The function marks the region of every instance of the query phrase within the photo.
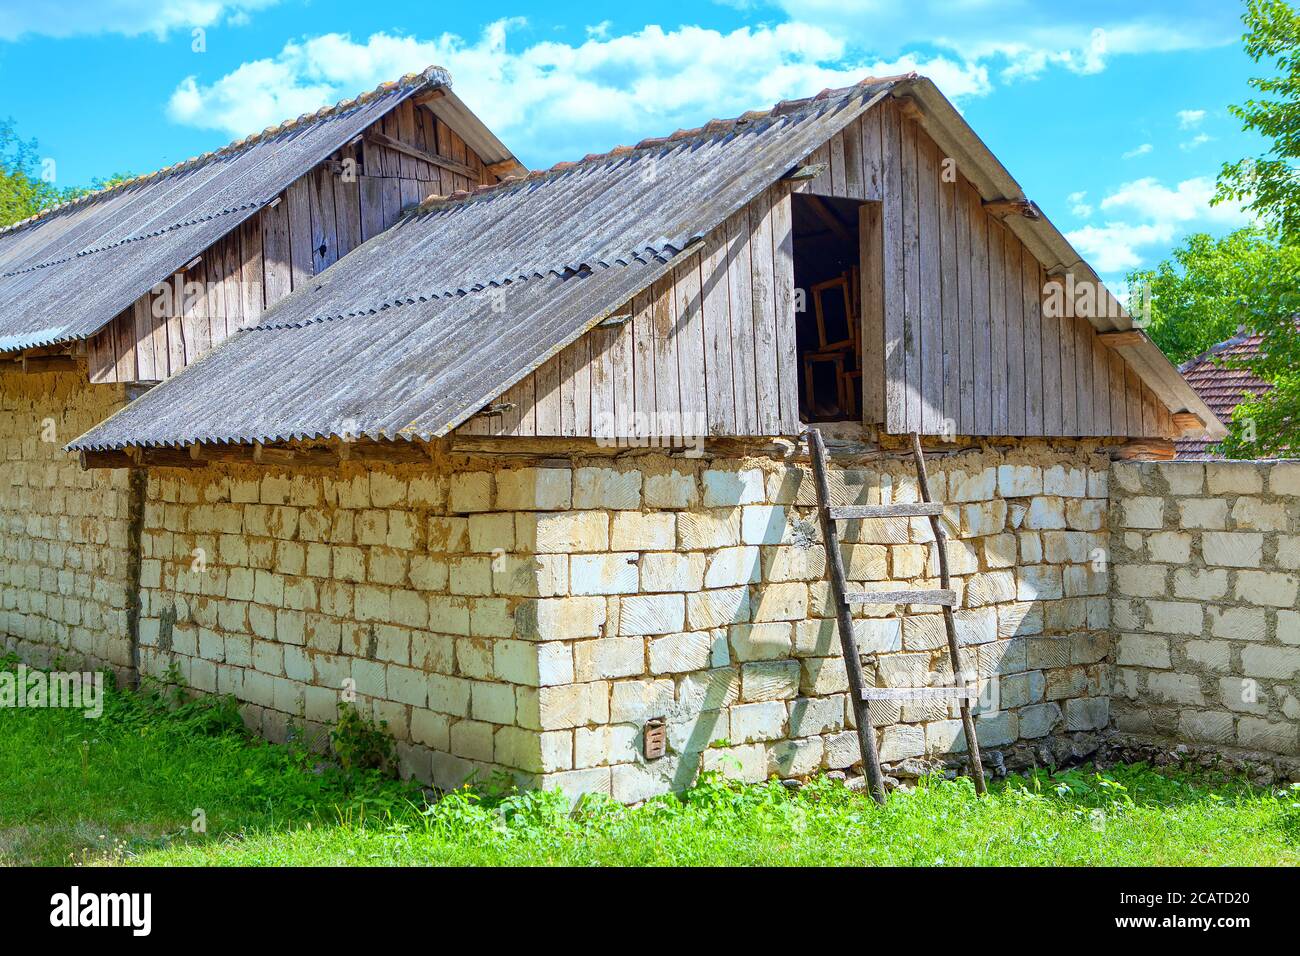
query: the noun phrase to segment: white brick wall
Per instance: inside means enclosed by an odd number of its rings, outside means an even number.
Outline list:
[[[1114,570],[1112,577],[1113,615],[1117,631],[1116,686],[1112,705],[1117,728],[1197,742],[1233,745],[1292,755],[1300,753],[1300,634],[1295,607],[1300,589],[1300,505],[1297,462],[1184,462],[1115,464],[1111,518]]]
[[[110,666],[124,676],[132,663],[127,636],[129,505],[126,471],[82,471],[76,458],[61,447],[108,416],[125,402],[121,385],[89,386],[82,372],[31,374],[0,372],[0,579],[0,641],[28,661],[42,666],[62,661],[68,666]]]

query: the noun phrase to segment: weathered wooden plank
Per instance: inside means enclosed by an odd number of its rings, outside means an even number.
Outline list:
[[[239,329],[244,319],[243,283],[242,272],[243,263],[242,252],[242,238],[239,230],[229,234],[223,242],[224,265],[223,296],[225,307],[225,335],[229,336]]]
[[[993,434],[991,354],[990,285],[990,272],[987,217],[983,210],[979,193],[972,187],[968,187],[966,194],[970,242],[971,311],[972,339],[972,371],[974,402],[973,416],[974,422],[969,434],[986,435]]]
[[[114,332],[110,323],[89,339],[88,346],[88,376],[91,383],[99,384],[115,381],[116,364],[115,349],[113,343]]]
[[[1126,400],[1129,436],[1134,437],[1141,437],[1145,435],[1144,412],[1142,401],[1142,382],[1134,369],[1125,363],[1126,387]]]
[[[658,436],[676,436],[684,434],[681,425],[681,386],[679,381],[678,344],[675,333],[672,273],[657,280],[651,288],[649,313],[654,359],[655,393],[654,417],[651,423],[651,434]]]
[[[1042,350],[1044,346],[1042,332],[1040,264],[1026,249],[1022,258],[1022,284],[1021,288],[1024,335],[1023,359],[1025,367],[1025,434],[1030,435],[1043,435],[1044,387],[1055,387],[1055,383],[1043,381]]]
[[[921,231],[918,198],[918,140],[916,123],[910,120],[900,122],[900,162],[902,174],[903,300],[903,346],[905,357],[905,415],[900,427],[890,429],[905,432],[923,428],[922,406],[923,398],[922,362],[925,342],[922,333],[922,285],[926,278],[921,271]]]
[[[1008,229],[1004,229],[1004,254],[1003,258],[1007,339],[1006,346],[1007,366],[1008,434],[1025,435],[1026,409],[1025,384],[1026,347],[1024,330],[1022,246],[1018,238]]]
[[[656,396],[655,350],[651,292],[647,290],[634,297],[632,306],[633,316],[630,326],[632,333],[632,374],[634,410],[630,422],[630,432],[619,433],[645,437],[652,434],[651,424],[655,418]]]
[[[706,237],[700,261],[703,309],[702,313],[707,394],[708,432],[713,435],[736,435],[736,406],[733,381],[734,376],[730,316],[726,231],[725,223]]]
[[[957,433],[967,435],[975,434],[974,360],[976,331],[973,324],[972,297],[972,260],[969,185],[960,177],[951,187],[954,193],[955,265],[957,271],[956,292],[956,326],[958,339],[960,343],[957,373],[957,407],[954,411]]]
[[[159,374],[155,361],[153,330],[153,319],[150,308],[150,295],[146,293],[134,302],[131,311],[134,340],[133,346],[136,354],[136,369],[139,380],[145,381],[160,380],[163,376]]]
[[[636,408],[636,400],[634,390],[634,323],[630,321],[618,327],[613,350],[613,385],[614,391],[615,437],[624,438],[633,434],[633,419]],[[629,302],[628,309],[633,306]]]
[[[806,191],[812,194],[826,196],[833,195],[830,149],[828,144],[824,144],[817,149],[813,151],[805,162],[805,165],[824,167],[820,173],[806,184]]]
[[[968,699],[978,699],[979,691],[977,687],[950,687],[932,686],[916,688],[885,688],[868,686],[862,689],[862,695],[864,700],[895,701],[957,700]]]
[[[850,198],[861,200],[866,198],[863,180],[864,171],[862,155],[863,143],[862,118],[858,117],[836,137],[842,140],[844,165],[844,195]]]
[[[939,211],[937,150],[930,138],[918,130],[916,138],[918,197],[920,334],[914,345],[919,354],[922,393],[920,429],[924,434],[937,434],[941,431],[944,403],[945,330],[942,323],[940,236],[941,223]]]
[[[942,515],[944,505],[939,502],[916,502],[884,505],[861,505],[833,506],[829,509],[831,518],[837,520],[856,520],[907,517],[925,517]]]
[[[961,413],[960,378],[960,363],[964,344],[961,337],[959,279],[962,266],[959,262],[957,250],[957,237],[958,229],[956,208],[959,184],[953,177],[945,177],[942,155],[937,155],[938,160],[936,181],[938,194],[940,260],[939,264],[940,320],[942,328],[942,396],[939,429],[941,434],[954,435],[958,432]]]
[[[1006,292],[1004,262],[1006,229],[985,213],[988,239],[989,278],[990,372],[991,417],[989,435],[1008,435],[1008,406],[1007,329],[1005,299]]]
[[[861,324],[860,336],[861,352],[863,421],[881,425],[885,420],[885,302],[884,283],[885,259],[883,237],[883,211],[881,202],[865,202],[859,209]]]
[[[261,212],[262,228],[262,248],[264,283],[264,301],[266,309],[278,302],[292,291],[292,271],[287,198],[282,198],[275,206],[266,208]]]
[[[288,208],[288,230],[292,288],[296,290],[315,274],[311,207],[313,192],[312,178],[309,174],[298,179],[287,189],[285,204]]]
[[[871,201],[879,201],[883,198],[882,187],[882,151],[881,140],[884,109],[880,105],[860,118],[861,140],[861,155],[863,170],[862,198]]]
[[[555,355],[550,358],[536,369],[534,374],[535,402],[533,429],[532,434],[550,436],[563,435],[561,403],[562,399],[561,382],[560,355]]]
[[[1109,373],[1109,360],[1107,352],[1096,339],[1095,331],[1089,334],[1089,346],[1093,363],[1092,386],[1093,432],[1096,436],[1103,437],[1111,435],[1111,403]]]
[[[212,285],[208,280],[208,262],[205,260],[185,274],[188,286],[193,283],[193,296],[186,295],[183,319],[186,329],[186,365],[190,364],[211,349],[213,342],[212,338],[211,313],[214,303],[210,294]]]
[[[1076,375],[1077,367],[1073,329],[1074,318],[1069,309],[1060,317],[1058,337],[1055,343],[1060,369],[1061,417],[1060,431],[1054,434],[1073,436],[1078,434]]]
[[[1076,395],[1076,413],[1075,434],[1079,436],[1090,436],[1096,434],[1093,421],[1093,357],[1091,348],[1093,332],[1091,325],[1085,318],[1075,318],[1072,323],[1076,369],[1075,375]]]
[[[308,175],[313,275],[321,273],[337,259],[337,229],[333,190],[333,174],[323,165]]]
[[[917,589],[915,590],[888,590],[846,593],[845,597],[849,604],[922,604],[942,606],[954,606],[956,602],[956,591],[949,589]]]
[[[208,249],[204,255],[205,277],[206,314],[208,321],[208,349],[224,341],[226,328],[224,295],[225,291],[224,256],[219,243]]]
[[[614,381],[614,357],[619,329],[598,327],[587,333],[590,351],[591,385],[591,435],[599,439],[610,439],[614,436],[616,424]]]
[[[262,241],[262,226],[255,220],[248,220],[242,226],[240,232],[241,262],[240,276],[242,301],[242,324],[254,324],[264,308],[264,287]]]
[[[755,326],[752,287],[749,209],[743,208],[727,220],[727,271],[733,354],[733,380],[736,408],[736,435],[759,435],[755,357]]]
[[[168,347],[169,374],[175,374],[185,367],[187,354],[191,352],[193,347],[187,344],[188,329],[184,320],[184,303],[189,294],[185,287],[183,274],[172,277],[172,287],[171,300],[167,303],[165,324]]]
[[[1042,331],[1042,344],[1041,357],[1044,388],[1043,401],[1043,435],[1062,435],[1063,407],[1061,392],[1061,354],[1059,342],[1061,331],[1061,317],[1040,308]]]
[[[170,363],[170,350],[168,342],[168,319],[166,306],[169,300],[160,290],[156,292],[152,290],[147,297],[151,334],[155,373],[159,380],[165,379],[178,369],[172,369]],[[249,228],[260,237],[260,226],[255,221]]]
[[[754,333],[756,409],[756,429],[758,434],[772,435],[781,434],[781,410],[776,326],[777,318],[774,296],[775,272],[772,215],[773,196],[770,189],[761,193],[750,205],[749,228],[751,299]]]
[[[792,434],[798,431],[800,419],[798,404],[798,363],[796,333],[792,205],[791,196],[786,186],[771,186],[772,202],[773,300],[775,338],[775,357],[778,381],[779,408],[778,421],[781,434]],[[683,388],[683,408],[687,404]]]
[[[1122,357],[1117,353],[1107,351],[1107,358],[1109,369],[1109,393],[1110,399],[1111,435],[1123,437],[1129,435],[1127,419],[1127,374]]]
[[[906,344],[906,322],[905,227],[903,213],[904,178],[902,168],[902,142],[897,109],[892,102],[877,107],[880,114],[882,195],[881,220],[883,271],[882,292],[884,315],[883,334],[884,408],[886,429],[892,432],[907,431]]]
[[[358,177],[353,173],[331,177],[336,219],[337,253],[339,257],[346,255],[363,242],[360,206],[360,186]]]
[[[360,206],[361,238],[363,242],[379,234],[384,231],[383,190],[382,179],[372,176],[362,176],[358,183],[358,195]]]
[[[843,132],[832,137],[828,144],[828,152],[830,164],[830,179],[831,195],[838,197],[845,197],[849,195],[847,185],[845,146],[845,136]]]

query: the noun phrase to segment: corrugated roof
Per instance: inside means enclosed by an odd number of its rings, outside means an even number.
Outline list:
[[[901,81],[897,78],[861,84],[618,150],[446,201],[432,202],[342,259],[245,330],[73,443],[76,449],[301,439],[342,435],[431,439],[445,434],[663,273],[673,258],[725,220]]]
[[[1231,421],[1233,409],[1247,396],[1256,396],[1271,389],[1270,384],[1258,378],[1247,368],[1238,367],[1237,363],[1251,360],[1259,356],[1262,336],[1243,334],[1218,344],[1206,352],[1179,366],[1179,370],[1187,381],[1222,422]],[[1206,457],[1211,455],[1209,448],[1217,442],[1204,436],[1194,436],[1175,440],[1178,457]]]
[[[450,86],[450,76],[440,67],[432,67],[357,97],[265,130],[221,149],[51,209],[0,232],[0,352],[82,339],[95,333],[144,293],[256,212],[297,179],[405,99],[425,89]]]

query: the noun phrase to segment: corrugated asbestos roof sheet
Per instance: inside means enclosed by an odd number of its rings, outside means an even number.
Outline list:
[[[286,187],[409,96],[427,88],[448,86],[451,77],[435,66],[351,100],[293,120],[211,153],[64,205],[0,232],[0,352],[81,339],[91,336],[142,295],[269,202]]]
[[[1251,373],[1247,368],[1235,367],[1235,363],[1259,357],[1262,335],[1240,335],[1217,345],[1205,353],[1181,365],[1179,369],[1188,383],[1201,397],[1221,421],[1230,422],[1234,408],[1248,395],[1254,396],[1269,390],[1271,386]],[[1217,442],[1203,437],[1191,437],[1176,440],[1177,456],[1186,458],[1210,456],[1209,448]]]
[[[433,202],[331,266],[311,285],[283,300],[262,319],[71,444],[75,449],[306,439],[340,435],[431,439],[445,434],[663,273],[672,259],[757,195],[893,87],[898,80],[870,80],[856,86],[620,150],[447,201]]]

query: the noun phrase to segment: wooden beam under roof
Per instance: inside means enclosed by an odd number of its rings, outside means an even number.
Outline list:
[[[371,131],[364,134],[364,139],[374,145],[394,150],[415,159],[434,165],[456,174],[464,176],[476,182],[479,176],[479,171],[465,164],[436,155],[378,132]]]

